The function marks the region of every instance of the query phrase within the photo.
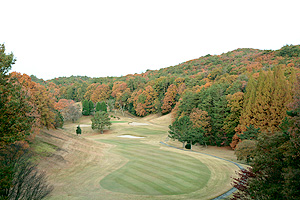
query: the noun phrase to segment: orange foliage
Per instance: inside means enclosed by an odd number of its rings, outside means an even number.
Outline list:
[[[176,85],[172,84],[173,85],[170,85],[166,93],[165,92],[165,97],[163,101],[163,104],[161,108],[162,109],[162,113],[166,113],[171,112],[171,111],[173,107],[176,103],[177,88]]]
[[[190,119],[193,123],[193,127],[196,128],[203,128],[207,130],[208,133],[210,131],[209,127],[209,123],[210,117],[209,117],[207,112],[197,108],[194,108],[191,113],[190,115]]]
[[[103,85],[99,85],[94,91],[91,96],[91,101],[94,103],[100,102],[109,99],[111,92],[110,87],[105,84],[101,84]]]
[[[25,74],[21,74],[16,72],[12,72],[11,75],[12,78],[16,78],[19,80],[18,81],[27,92],[30,97],[30,104],[31,104],[33,108],[32,115],[34,115],[36,119],[36,125],[37,127],[41,127],[54,128],[54,123],[55,113],[53,112],[54,108],[54,100],[51,94],[47,91],[45,87],[39,84],[32,81],[30,76],[29,76]]]
[[[60,111],[69,106],[75,103],[73,100],[61,99],[59,101],[55,103],[54,107],[55,109]]]
[[[115,82],[112,89],[112,93],[111,95],[112,97],[116,97],[118,94],[119,93],[123,93],[127,88],[127,83],[120,81],[116,81],[118,82]]]

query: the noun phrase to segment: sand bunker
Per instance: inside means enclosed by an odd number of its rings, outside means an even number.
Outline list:
[[[129,125],[136,126],[143,126],[148,125],[150,124],[144,123],[131,122],[130,124],[129,122]]]
[[[116,137],[129,138],[143,138],[145,137],[141,137],[129,135],[120,135],[122,136],[118,136]]]
[[[91,125],[87,125],[83,124],[78,126],[82,127],[91,127]]]

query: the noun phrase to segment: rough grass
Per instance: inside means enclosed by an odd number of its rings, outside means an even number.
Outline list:
[[[161,120],[149,117],[149,120],[141,118],[124,117],[120,116],[122,121],[131,121],[150,124],[147,126],[132,126],[127,123],[114,123],[109,131],[102,134],[95,132],[89,127],[84,127],[82,135],[76,136],[75,131],[78,124],[66,124],[62,130],[45,130],[43,134],[43,141],[60,147],[54,154],[54,156],[48,157],[40,164],[41,169],[47,170],[51,183],[54,184],[54,190],[47,199],[76,199],[131,200],[152,200],[207,199],[211,199],[227,191],[231,188],[231,177],[235,175],[235,172],[238,168],[231,163],[205,155],[188,151],[184,151],[164,146],[159,143],[167,138],[168,125],[161,123],[157,124],[153,121],[161,122]],[[129,139],[116,137],[125,134],[147,137],[138,139]],[[90,117],[82,117],[79,124],[90,124]],[[163,115],[165,123],[168,119]],[[209,153],[207,149],[204,153]],[[218,155],[220,151],[215,151]]]
[[[49,156],[51,155],[59,149],[58,147],[52,144],[48,143],[44,141],[43,141],[37,137],[35,141],[31,146],[33,149],[34,153],[35,153],[41,156]]]
[[[129,194],[152,195],[175,195],[189,193],[193,192],[202,188],[206,185],[210,177],[210,170],[200,161],[192,157],[163,150],[162,150],[155,146],[146,144],[129,139],[121,140],[122,139],[114,140],[99,140],[99,141],[116,145],[116,147],[111,151],[129,159],[128,163],[118,170],[105,177],[100,183],[103,188],[116,192],[128,193]]]

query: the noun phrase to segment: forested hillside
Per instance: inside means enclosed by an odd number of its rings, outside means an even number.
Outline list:
[[[287,45],[277,51],[249,49],[239,49],[220,55],[209,55],[173,66],[157,70],[149,70],[141,74],[131,74],[121,77],[107,77],[93,78],[82,76],[61,77],[45,81],[34,76],[30,76],[16,72],[8,73],[15,61],[14,55],[5,53],[5,45],[0,45],[0,101],[1,118],[0,131],[0,197],[4,199],[37,195],[36,199],[41,199],[52,191],[45,181],[45,177],[38,172],[29,154],[30,144],[41,128],[61,128],[66,120],[75,122],[83,115],[92,115],[97,111],[114,111],[119,110],[122,114],[126,111],[139,117],[143,117],[155,113],[164,115],[171,112],[173,120],[169,128],[169,137],[183,143],[183,147],[190,148],[196,143],[220,146],[231,146],[235,151],[238,159],[252,162],[253,170],[245,170],[236,181],[236,187],[241,191],[235,197],[245,199],[257,198],[266,199],[278,196],[282,198],[297,199],[299,182],[296,178],[299,173],[299,102],[300,46]],[[28,186],[36,189],[39,194],[32,194],[24,185],[27,179],[34,180]]]
[[[239,49],[219,55],[208,55],[173,66],[157,70],[149,70],[141,74],[131,74],[121,77],[111,77],[93,78],[78,76],[56,78],[48,81],[44,81],[32,76],[32,80],[45,86],[57,102],[61,99],[73,100],[78,102],[86,100],[94,103],[105,102],[110,110],[119,108],[122,112],[126,110],[135,115],[143,117],[152,113],[166,114],[173,111],[174,122],[185,116],[195,133],[173,135],[174,138],[193,143],[199,142],[218,146],[231,144],[234,149],[239,140],[238,135],[246,131],[247,126],[252,125],[264,131],[276,131],[283,118],[285,118],[288,105],[292,102],[295,83],[300,71],[300,46],[287,45],[277,51],[250,49]],[[197,133],[201,132],[203,136],[199,137]]]

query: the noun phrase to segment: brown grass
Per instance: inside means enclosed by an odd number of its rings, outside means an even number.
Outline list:
[[[150,135],[140,141],[145,143],[157,146],[165,150],[192,156],[207,165],[213,175],[204,189],[189,194],[162,196],[132,195],[112,192],[102,188],[99,183],[102,178],[126,164],[128,160],[126,158],[110,152],[114,145],[93,141],[97,139],[107,139],[114,138],[118,135],[128,134],[127,130],[133,127],[126,123],[118,124],[113,124],[111,130],[106,130],[104,135],[92,130],[90,127],[82,127],[83,132],[81,136],[76,136],[75,131],[78,124],[91,124],[90,117],[82,117],[79,123],[65,125],[64,129],[60,130],[45,130],[38,136],[39,140],[52,144],[58,147],[56,151],[51,156],[44,158],[40,164],[40,168],[46,170],[49,176],[49,180],[54,186],[54,190],[47,199],[103,199],[107,200],[122,199],[126,200],[143,199],[209,199],[225,192],[231,188],[231,176],[235,176],[235,172],[238,168],[231,163],[208,156],[187,151],[183,151],[161,145],[159,142],[164,141],[167,137],[168,125],[170,122],[170,115],[161,116],[153,115],[146,118],[133,118],[128,115],[125,117],[119,115],[121,121],[148,123],[147,128],[155,130],[163,130],[166,134]],[[232,150],[225,148],[193,146],[193,150],[210,154],[234,161],[236,160]],[[181,143],[173,141],[167,141],[171,145],[181,147]]]

